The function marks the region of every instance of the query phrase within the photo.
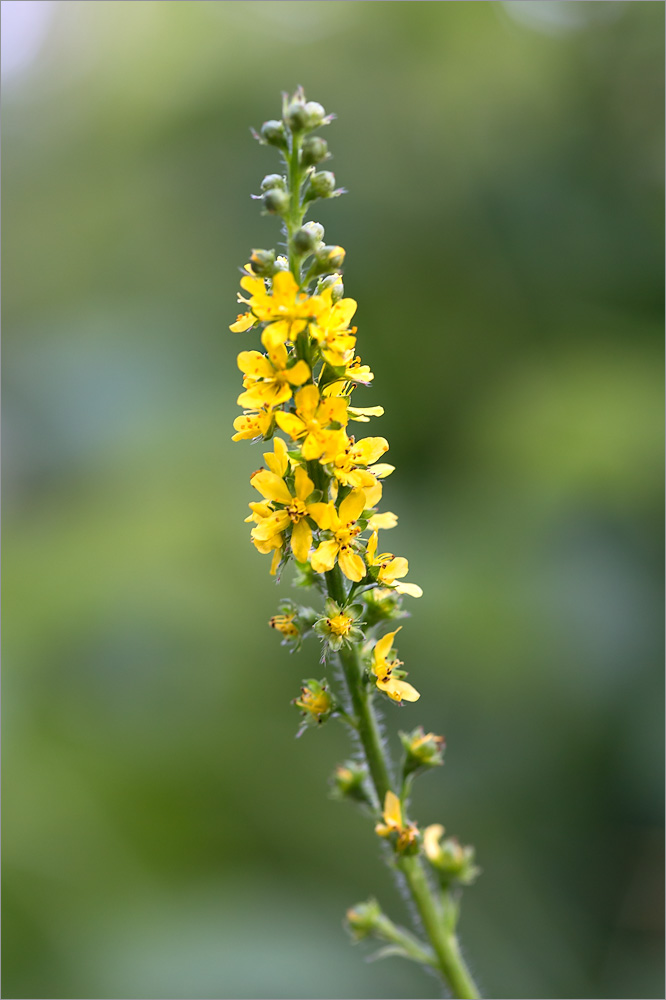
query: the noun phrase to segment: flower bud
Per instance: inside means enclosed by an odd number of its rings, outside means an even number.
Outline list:
[[[316,237],[312,230],[305,226],[297,230],[293,238],[293,245],[299,253],[309,253],[313,252],[320,241]]]
[[[288,106],[286,111],[285,118],[288,125],[292,132],[299,132],[307,129],[308,116],[305,103],[296,97]]]
[[[346,924],[350,932],[355,939],[359,940],[372,934],[376,931],[381,921],[383,915],[380,907],[376,900],[372,899],[367,901],[357,904],[346,912]]]
[[[289,209],[290,199],[286,191],[276,188],[271,188],[264,193],[263,198],[263,204],[267,211],[273,214],[283,214]]]
[[[287,143],[284,125],[282,121],[276,120],[270,120],[263,123],[261,130],[261,137],[263,141],[269,144],[283,149],[287,149]]]
[[[321,272],[333,271],[339,269],[343,264],[346,252],[343,247],[327,245],[318,249],[315,254],[316,258],[317,270]]]
[[[274,273],[275,267],[275,250],[253,249],[250,259],[250,264],[254,273],[259,276],[266,277],[270,277]]]
[[[285,179],[282,175],[275,173],[264,176],[261,185],[261,191],[264,192],[271,189],[278,188],[286,191],[286,183]]]
[[[406,753],[404,769],[405,776],[422,767],[433,767],[443,764],[443,751],[445,744],[444,738],[431,733],[425,733],[421,725],[409,733],[400,732],[399,736]]]
[[[320,171],[314,173],[310,179],[307,197],[311,200],[315,198],[327,198],[332,196],[335,190],[336,181],[335,176],[331,171]]]
[[[339,799],[348,799],[365,804],[370,804],[365,785],[368,774],[367,769],[364,765],[354,761],[349,761],[337,767],[332,776],[331,780],[333,797]]]
[[[423,845],[426,856],[433,867],[437,870],[444,885],[448,885],[454,882],[465,885],[472,884],[480,873],[480,869],[474,864],[474,848],[470,846],[462,846],[455,837],[441,839],[445,831],[443,826],[439,824],[433,824],[425,829],[423,836]]]
[[[329,288],[331,289],[331,297],[332,303],[338,302],[344,295],[344,286],[339,274],[333,273],[323,278],[318,282],[317,289],[317,294],[322,294],[320,293]]]
[[[300,708],[305,720],[299,734],[307,725],[319,725],[329,717],[335,707],[332,699],[328,691],[326,679],[320,681],[310,679],[304,681],[299,698],[293,700],[293,704]]]
[[[305,105],[304,110],[306,118],[306,129],[316,129],[324,123],[325,114],[325,110],[322,105],[317,102],[309,101]]]
[[[328,157],[328,146],[326,140],[321,137],[316,135],[305,137],[302,148],[301,159],[304,166],[314,166]]]

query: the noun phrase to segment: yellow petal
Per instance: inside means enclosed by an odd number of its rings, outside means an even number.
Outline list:
[[[369,470],[376,477],[380,479],[386,478],[395,470],[394,466],[388,463],[378,463],[373,465]]]
[[[281,370],[286,368],[289,358],[288,352],[282,341],[275,341],[269,336],[266,342],[262,334],[262,341],[268,352],[270,361],[275,368]]]
[[[289,460],[287,454],[287,446],[283,439],[276,437],[274,439],[274,453],[268,452],[263,455],[264,459],[270,470],[281,478],[283,478],[289,466]]]
[[[340,503],[339,512],[340,521],[344,524],[356,521],[365,508],[366,502],[366,493],[362,490],[354,490]]]
[[[300,360],[286,371],[286,377],[290,384],[299,386],[306,382],[310,376],[310,369],[304,360]]]
[[[392,512],[384,512],[382,513],[378,513],[369,518],[368,522],[368,526],[374,530],[388,530],[396,526],[399,518]]]
[[[374,559],[378,541],[378,535],[376,529],[371,536],[367,543],[367,551],[368,565],[374,565]]]
[[[296,440],[304,434],[306,430],[305,426],[302,420],[294,414],[278,411],[275,416],[278,426],[289,435],[292,440]]]
[[[290,271],[279,271],[273,276],[272,291],[272,298],[281,302],[293,302],[300,289],[293,275]]]
[[[331,516],[331,505],[323,502],[309,504],[307,508],[309,516],[311,516],[320,529],[330,529],[332,519]]]
[[[237,360],[238,368],[245,374],[250,375],[256,378],[270,378],[274,376],[274,368],[269,359],[264,355],[257,351],[244,351],[239,353]]]
[[[402,625],[395,630],[387,634],[378,641],[374,648],[373,655],[374,660],[379,662],[384,661],[392,647],[394,638],[397,632],[401,630]]]
[[[314,489],[314,484],[305,471],[301,466],[298,466],[295,471],[295,493],[297,498],[304,502]]]
[[[282,552],[281,548],[277,548],[274,552],[271,564],[270,575],[276,575],[280,563]]]
[[[229,328],[232,332],[243,332],[251,328],[257,320],[251,312],[247,312],[244,314],[239,314],[235,323],[231,324]]]
[[[383,815],[385,823],[398,829],[402,829],[402,816],[400,800],[390,789],[385,795]]]
[[[337,542],[332,539],[321,543],[311,558],[311,565],[313,570],[318,573],[322,573],[331,570],[334,566],[339,547]]]
[[[383,407],[379,406],[371,407],[353,407],[349,406],[349,416],[354,420],[361,422],[368,422],[370,417],[375,416],[379,417],[383,415],[384,411]]]
[[[393,700],[399,702],[403,701],[412,702],[419,700],[420,694],[413,686],[403,681],[392,678],[385,681],[378,679],[376,683],[378,688],[388,695]]]
[[[312,541],[312,530],[304,517],[294,527],[292,532],[291,541],[292,550],[296,559],[302,563],[307,561]]]
[[[283,480],[273,472],[261,470],[252,476],[250,481],[252,486],[258,490],[266,499],[285,504],[291,504],[293,498]]]
[[[354,463],[368,466],[374,463],[388,450],[389,446],[385,438],[381,437],[368,437],[362,439],[355,443],[351,450],[350,457]]]
[[[282,532],[289,523],[289,516],[286,511],[276,511],[268,517],[261,520],[251,532],[252,538],[261,541],[265,541]]]
[[[297,409],[306,421],[313,418],[319,402],[319,389],[314,385],[306,385],[295,394],[295,401]]]
[[[382,483],[376,482],[374,486],[366,489],[366,508],[369,509],[376,507],[381,499],[383,491]]]
[[[356,553],[349,548],[339,551],[338,558],[339,566],[345,576],[350,580],[354,582],[359,582],[364,578],[366,571],[365,565],[362,558]]]
[[[438,857],[441,852],[440,843],[441,838],[445,832],[445,828],[440,824],[432,824],[425,828],[423,835],[423,845],[426,856],[431,860]]]
[[[408,561],[403,557],[396,557],[391,560],[386,567],[380,570],[378,577],[380,581],[386,585],[390,586],[398,579],[407,575],[408,569]]]
[[[292,395],[291,389],[288,385],[279,383],[275,381],[256,382],[238,397],[237,403],[245,408],[259,409],[265,406],[273,408],[287,401]]]
[[[421,597],[423,594],[422,588],[416,584],[406,582],[402,583],[398,583],[394,589],[397,593],[403,594],[417,598]]]

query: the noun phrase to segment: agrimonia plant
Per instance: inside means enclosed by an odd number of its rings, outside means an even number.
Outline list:
[[[406,580],[408,560],[380,550],[378,535],[397,524],[396,514],[378,511],[384,480],[394,468],[380,460],[389,447],[384,437],[354,435],[352,423],[364,424],[383,413],[381,406],[357,407],[350,400],[356,384],[370,385],[374,374],[356,353],[355,300],[344,296],[341,269],[346,252],[340,246],[325,244],[323,226],[303,220],[314,201],[343,194],[331,172],[317,168],[329,158],[327,143],[316,131],[334,118],[299,88],[293,96],[283,95],[283,118],[265,122],[256,138],[281,152],[285,172],[266,175],[261,184],[263,210],[282,219],[287,254],[256,248],[244,268],[239,299],[247,308],[230,327],[235,332],[260,331],[262,350],[244,350],[237,356],[244,383],[238,402],[244,412],[234,420],[234,440],[272,441],[272,450],[264,452],[265,465],[249,479],[259,497],[250,503],[251,540],[260,553],[271,555],[271,574],[279,576],[291,560],[296,566],[296,586],[313,588],[324,604],[319,610],[284,599],[269,624],[282,635],[282,642],[298,650],[307,635],[316,635],[322,646],[321,661],[337,680],[307,678],[294,702],[302,716],[301,732],[336,718],[349,729],[355,751],[352,759],[337,768],[332,779],[334,795],[357,803],[372,817],[388,863],[397,873],[413,903],[417,934],[393,923],[373,899],[349,909],[345,920],[354,939],[373,938],[383,943],[380,955],[398,955],[414,960],[441,976],[456,998],[480,996],[460,953],[457,934],[461,890],[478,875],[472,847],[463,847],[437,823],[420,830],[410,814],[410,793],[415,776],[443,762],[444,739],[419,727],[400,733],[402,761],[396,769],[380,725],[379,705],[418,701],[420,693],[410,684],[395,651],[396,621],[404,617],[403,596],[420,597],[422,589]]]

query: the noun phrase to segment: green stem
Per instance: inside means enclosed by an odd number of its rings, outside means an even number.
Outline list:
[[[440,912],[425,874],[420,858],[416,856],[402,857],[396,864],[404,875],[414,901],[418,909],[423,925],[438,958],[438,966],[451,987],[454,996],[460,1000],[478,1000],[480,994],[463,959],[456,934],[445,929]]]
[[[455,933],[444,926],[443,916],[435,899],[420,859],[416,856],[403,856],[397,860],[397,866],[404,876],[426,932],[437,957],[437,967],[451,987],[454,996],[460,1000],[476,1000],[480,995],[463,960]],[[383,745],[372,700],[363,682],[363,668],[358,647],[354,646],[338,652],[343,669],[347,686],[358,725],[358,734],[362,744],[369,770],[380,804],[384,802],[385,795],[393,786],[389,768],[388,756]],[[329,596],[342,607],[346,600],[345,585],[338,564],[325,575]]]

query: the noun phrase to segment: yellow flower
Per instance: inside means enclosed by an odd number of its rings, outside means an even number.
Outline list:
[[[297,638],[300,634],[298,627],[294,624],[295,614],[290,614],[286,615],[277,615],[272,617],[269,621],[269,626],[276,629],[287,638]]]
[[[260,540],[252,536],[252,542],[260,553],[267,554],[272,551],[273,557],[270,571],[271,575],[275,575],[281,558],[284,541],[283,535],[279,532],[272,535],[266,540]],[[259,526],[274,513],[273,507],[269,504],[263,503],[251,502],[249,505],[253,513],[244,520],[247,522],[254,522]]]
[[[274,415],[273,411],[268,405],[264,405],[256,410],[248,411],[239,416],[234,420],[233,425],[237,433],[232,436],[232,441],[237,441],[245,439],[253,439],[259,437],[265,437],[271,426]]]
[[[361,581],[367,572],[362,557],[354,551],[353,541],[362,529],[355,523],[365,508],[366,496],[362,490],[354,490],[341,503],[338,512],[333,504],[329,504],[329,527],[333,534],[333,538],[323,541],[312,555],[311,562],[312,569],[318,573],[324,573],[332,569],[337,559],[344,576],[355,582]]]
[[[386,791],[383,814],[383,823],[378,823],[375,827],[375,832],[382,837],[388,837],[394,834],[398,835],[395,846],[397,851],[402,852],[416,844],[418,836],[418,829],[415,824],[408,822],[406,825],[403,821],[400,799],[391,791]]]
[[[341,613],[330,618],[326,619],[326,623],[331,633],[338,636],[344,637],[348,635],[351,629],[355,619],[348,615]]]
[[[420,698],[420,694],[414,687],[398,677],[394,676],[396,672],[404,677],[404,672],[399,670],[402,661],[396,659],[389,661],[388,656],[392,648],[394,638],[400,628],[386,635],[376,643],[373,652],[372,670],[377,679],[376,684],[377,688],[385,693],[393,700],[397,702],[405,701],[414,702]]]
[[[377,483],[377,476],[383,477],[394,471],[394,467],[387,464],[379,466],[374,465],[380,456],[387,451],[389,446],[385,438],[381,437],[368,437],[355,442],[353,438],[346,438],[345,448],[334,458],[332,470],[333,474],[342,485],[347,485],[357,488],[375,487]]]
[[[319,682],[312,679],[305,682],[301,690],[300,698],[294,700],[294,704],[303,710],[309,723],[320,723],[333,711],[333,700],[328,692],[326,680]]]
[[[330,461],[329,455],[338,454],[345,436],[341,429],[329,429],[331,424],[335,423],[344,427],[347,423],[347,404],[345,398],[320,399],[319,389],[313,385],[306,385],[295,393],[295,413],[279,411],[276,415],[277,424],[294,440],[303,439],[302,454],[306,461],[317,459],[323,462]]]
[[[292,367],[287,367],[289,356],[284,344],[276,344],[266,356],[257,351],[245,351],[240,353],[237,360],[238,366],[245,375],[244,384],[247,390],[238,397],[237,404],[251,409],[265,406],[276,407],[292,397],[292,386],[300,386],[310,377],[310,369],[304,360],[298,360]]]
[[[251,477],[251,484],[268,500],[284,505],[282,509],[276,510],[261,521],[252,532],[253,540],[261,542],[268,542],[292,524],[291,545],[295,558],[300,562],[307,562],[312,540],[312,530],[306,518],[311,517],[319,527],[324,528],[330,524],[330,509],[328,504],[320,502],[307,503],[307,498],[314,492],[314,485],[303,468],[299,466],[295,469],[294,479],[295,495],[291,494],[287,485],[281,476],[272,471],[260,470]]]
[[[351,362],[356,341],[354,334],[357,329],[349,330],[349,324],[357,308],[357,302],[350,298],[342,299],[333,304],[332,299],[332,288],[328,287],[320,296],[323,307],[310,329],[311,334],[318,341],[323,358],[333,367],[341,367]]]
[[[415,597],[422,597],[422,589],[416,584],[395,582],[408,574],[408,561],[403,557],[394,557],[392,553],[386,553],[376,554],[378,537],[376,529],[367,542],[367,561],[369,567],[379,567],[377,578],[380,583],[395,590],[399,593]],[[375,520],[373,527],[386,527],[380,521],[379,525]],[[376,515],[377,518],[383,515]]]
[[[294,339],[307,325],[308,320],[323,310],[324,304],[318,296],[309,297],[300,292],[298,284],[290,271],[277,271],[272,280],[272,288],[269,294],[263,278],[247,274],[241,280],[241,287],[251,295],[248,300],[239,295],[239,301],[244,302],[250,307],[248,313],[241,315],[231,329],[235,332],[239,332],[250,327],[257,320],[272,324],[263,331],[271,345]],[[254,317],[250,323],[250,316]]]

